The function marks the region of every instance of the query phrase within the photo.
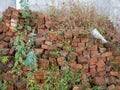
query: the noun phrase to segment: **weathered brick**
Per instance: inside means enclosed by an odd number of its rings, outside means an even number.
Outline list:
[[[49,67],[49,60],[44,59],[40,59],[39,62],[39,67],[44,69],[48,69]]]
[[[97,58],[91,58],[90,61],[90,65],[96,65],[97,61]]]
[[[43,53],[44,50],[43,49],[35,48],[34,51],[38,53]]]
[[[119,74],[120,73],[113,71],[111,71],[110,74],[112,76],[117,76],[118,78]]]
[[[111,57],[112,56],[112,52],[104,52],[106,53],[102,53],[101,57]]]
[[[72,32],[68,31],[70,32],[66,32],[65,34],[65,38],[70,39],[72,39],[73,35],[72,36]]]
[[[105,78],[103,77],[95,77],[94,80],[94,84],[99,85],[104,85],[105,83]]]
[[[78,58],[78,63],[81,64],[87,64],[88,63],[88,59],[84,57],[80,56]]]
[[[52,45],[52,42],[50,41],[45,41],[45,44],[48,45]]]
[[[97,67],[104,67],[105,65],[104,61],[102,60],[98,60],[97,65],[96,63]]]
[[[48,49],[48,45],[46,45],[42,44],[41,48],[44,49]]]
[[[65,58],[63,57],[59,57],[58,59],[57,57],[57,62],[59,66],[64,66],[65,64]]]

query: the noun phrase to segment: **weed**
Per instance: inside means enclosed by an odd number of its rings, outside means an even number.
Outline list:
[[[105,33],[105,28],[104,27],[100,27],[99,30],[101,35],[104,35]]]
[[[0,81],[0,89],[3,90],[7,90],[7,87],[6,82],[2,83],[4,82]]]
[[[41,87],[35,82],[34,77],[34,73],[32,72],[31,71],[28,75],[27,79],[26,79],[28,83],[27,84],[27,88],[29,88],[29,90],[42,90],[40,89]]]
[[[95,90],[104,90],[99,86],[93,86],[92,89]]]
[[[31,51],[27,54],[25,62],[25,66],[29,66],[28,65],[32,68],[34,68],[36,65],[37,59],[36,54],[33,50]]]
[[[8,58],[10,57],[6,56],[0,56],[0,61],[5,64],[6,63],[7,63],[9,59]]]
[[[73,51],[73,48],[70,46],[68,46],[67,49],[69,52]]]

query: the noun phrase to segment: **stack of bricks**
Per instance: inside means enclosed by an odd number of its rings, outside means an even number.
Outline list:
[[[89,77],[90,83],[103,86],[107,84],[107,85],[111,85],[114,84],[110,82],[111,78],[115,78],[114,83],[119,84],[120,86],[120,82],[119,78],[120,72],[116,72],[115,69],[119,69],[120,67],[120,52],[117,51],[114,46],[113,46],[109,44],[102,44],[101,40],[92,39],[91,40],[90,35],[83,34],[80,29],[66,30],[64,29],[60,30],[56,30],[57,25],[61,24],[62,21],[65,21],[61,18],[56,18],[53,20],[49,15],[45,14],[43,14],[35,13],[36,18],[32,19],[29,18],[31,17],[24,18],[21,16],[21,12],[9,7],[3,14],[3,19],[1,23],[0,21],[0,48],[3,49],[1,55],[7,55],[11,57],[14,57],[14,52],[15,52],[14,48],[11,44],[11,43],[15,38],[18,34],[17,32],[12,29],[16,28],[19,25],[24,26],[25,24],[26,18],[30,23],[28,24],[33,30],[36,25],[38,27],[37,28],[36,32],[37,36],[35,40],[35,46],[34,51],[37,52],[42,53],[40,54],[42,55],[38,56],[39,60],[38,64],[38,68],[42,68],[44,70],[41,72],[36,72],[35,75],[35,79],[38,81],[45,81],[43,80],[44,74],[49,76],[49,72],[47,72],[47,69],[52,66],[57,67],[58,65],[60,70],[65,70],[68,68],[67,63],[71,71],[80,73],[84,73],[84,79],[83,77],[84,81],[86,78],[85,77]],[[58,76],[59,72],[59,71],[53,73]]]
[[[44,64],[37,65],[45,69],[45,67],[48,68],[52,64],[59,66],[61,70],[65,70],[67,69],[66,65],[67,61],[69,62],[69,66],[71,70],[72,71],[81,73],[81,71],[87,74],[85,75],[90,78],[93,78],[91,83],[103,86],[109,83],[107,81],[106,83],[106,78],[111,77],[116,77],[116,81],[117,80],[120,74],[120,73],[115,71],[115,68],[113,69],[112,65],[116,66],[119,70],[120,58],[120,54],[114,46],[108,43],[108,46],[107,44],[103,44],[100,40],[92,39],[87,35],[82,34],[79,30],[71,30],[63,31],[61,30],[57,31],[45,31],[46,35],[36,38],[35,43],[35,52],[40,52],[41,54],[39,62],[42,63],[44,62]],[[77,32],[77,34],[74,33]],[[39,32],[39,29],[38,30]]]

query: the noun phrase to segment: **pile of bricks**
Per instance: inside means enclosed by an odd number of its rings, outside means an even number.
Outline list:
[[[120,64],[120,54],[115,47],[108,43],[104,44],[99,40],[94,39],[90,37],[90,35],[82,33],[81,30],[77,29],[69,30],[61,29],[63,30],[56,30],[56,27],[61,24],[64,20],[60,18],[51,19],[50,15],[44,14],[35,13],[36,18],[34,19],[27,18],[30,22],[29,24],[33,29],[35,25],[36,26],[37,26],[36,32],[37,36],[35,40],[35,46],[34,51],[37,52],[42,53],[37,57],[39,58],[38,67],[43,69],[43,71],[37,72],[35,72],[35,80],[39,82],[43,82],[44,80],[44,74],[49,76],[49,73],[48,68],[52,66],[57,67],[58,65],[60,70],[65,70],[68,68],[67,65],[69,66],[71,71],[79,73],[83,73],[83,77],[82,78],[83,80],[88,82],[92,85],[99,85],[106,89],[105,86],[107,85],[109,88],[114,86],[115,84],[119,89],[115,90],[119,90],[120,88],[120,82],[119,78],[120,74]],[[26,18],[21,18],[21,12],[12,8],[9,7],[3,14],[3,19],[1,23],[0,21],[0,48],[3,49],[1,55],[7,55],[11,57],[12,57],[12,61],[14,59],[14,55],[15,51],[14,47],[10,43],[15,40],[15,38],[18,34],[17,32],[12,29],[16,28],[19,23],[22,27],[26,23],[24,23]],[[55,72],[54,71],[54,75],[59,76],[59,71]]]

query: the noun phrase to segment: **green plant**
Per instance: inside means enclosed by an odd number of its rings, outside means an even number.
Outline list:
[[[67,49],[69,52],[73,51],[73,48],[70,46],[68,46]]]
[[[26,57],[25,64],[25,66],[31,66],[29,67],[34,68],[36,65],[37,59],[36,55],[37,57],[37,53],[36,53],[32,50],[31,52],[30,50]]]
[[[93,86],[92,89],[95,90],[104,90],[99,86]]]
[[[60,74],[61,72],[61,77],[59,77],[59,78],[53,75],[53,73],[54,71],[50,69],[49,71],[51,72],[46,81],[45,84],[44,90],[70,90],[70,88],[76,84],[82,83],[81,82],[81,78],[80,80],[81,74],[79,73],[75,73],[71,72],[69,69],[62,71],[64,70],[61,70]]]
[[[28,5],[29,0],[20,0],[20,2],[18,2],[22,5],[20,6],[24,8],[22,9],[29,10],[29,3]]]
[[[99,30],[101,35],[104,35],[105,33],[105,28],[104,27],[100,27]]]
[[[26,55],[26,50],[24,41],[21,39],[24,37],[20,36],[17,36],[15,41],[14,44],[16,50],[15,57],[16,62],[15,60],[14,67],[15,67],[20,63],[24,64],[23,63],[23,59]]]
[[[0,60],[3,64],[4,63],[8,62],[9,59],[8,58],[10,57],[6,56],[0,56]]]
[[[3,18],[2,17],[1,15],[0,17],[0,22],[1,22]]]
[[[7,87],[6,82],[2,83],[4,82],[0,81],[0,89],[3,90],[7,90]]]
[[[27,88],[29,88],[29,90],[40,90],[41,86],[40,88],[40,85],[37,84],[34,79],[34,73],[33,72],[29,72],[29,73],[26,80],[27,80],[28,84],[27,82]]]

